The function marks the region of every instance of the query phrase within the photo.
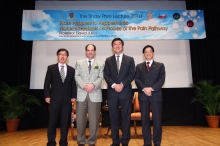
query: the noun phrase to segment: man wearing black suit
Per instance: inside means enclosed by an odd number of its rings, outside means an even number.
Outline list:
[[[151,146],[151,127],[149,114],[150,110],[150,106],[152,107],[153,127],[153,140],[154,146],[160,146],[162,137],[162,123],[161,125],[162,117],[162,89],[161,89],[165,81],[165,68],[163,63],[157,62],[153,60],[154,54],[154,49],[152,46],[148,45],[143,48],[143,54],[146,60],[146,61],[137,65],[136,67],[135,82],[139,90],[139,100],[141,112],[142,124],[142,131],[144,139],[144,146]]]
[[[104,72],[104,77],[108,85],[107,93],[110,118],[111,127],[112,133],[112,138],[113,142],[111,146],[119,146],[121,142],[123,146],[128,146],[128,145],[130,138],[130,118],[132,102],[133,93],[132,90],[131,83],[134,79],[135,69],[135,65],[134,60],[133,58],[123,54],[123,50],[124,42],[121,38],[114,38],[111,44],[113,51],[115,54],[106,59],[105,63]],[[120,122],[120,111],[121,113],[122,136],[120,140],[119,134]],[[119,106],[121,107],[119,110]]]
[[[75,69],[70,66],[66,64],[67,58],[68,60],[69,53],[67,50],[62,48],[57,51],[57,56],[58,62],[59,63],[48,66],[44,84],[44,93],[45,101],[49,104],[48,108],[49,114],[49,122],[47,134],[48,139],[47,146],[55,146],[56,144],[55,137],[56,139],[56,131],[57,121],[60,116],[60,123],[61,125],[60,130],[60,134],[61,136],[59,141],[59,145],[62,146],[66,146],[68,145],[67,138],[68,130],[70,123],[71,111],[72,107],[71,100],[74,101],[76,97],[76,85],[74,75],[75,77]]]

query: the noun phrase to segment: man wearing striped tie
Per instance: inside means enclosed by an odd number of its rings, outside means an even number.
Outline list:
[[[71,112],[72,106],[71,101],[74,101],[77,95],[76,90],[76,85],[74,76],[75,74],[75,69],[72,67],[66,64],[69,54],[69,53],[66,49],[62,48],[57,51],[57,57],[58,63],[48,66],[44,84],[44,94],[45,100],[48,104],[49,117],[49,121],[47,135],[48,139],[47,146],[55,146],[56,144],[55,137],[56,139],[56,128],[58,119],[60,116],[60,126],[61,131],[60,134],[61,136],[59,141],[59,145],[62,146],[66,146],[68,145],[67,138],[68,130],[70,123]]]

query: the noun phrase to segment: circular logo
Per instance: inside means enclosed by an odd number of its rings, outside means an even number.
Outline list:
[[[188,28],[189,27],[193,27],[194,26],[194,22],[192,20],[188,20],[187,23]]]
[[[174,13],[173,16],[174,19],[177,20],[180,18],[180,14],[178,13]]]

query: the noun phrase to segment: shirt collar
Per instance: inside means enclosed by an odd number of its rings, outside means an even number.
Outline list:
[[[153,60],[147,61],[146,59],[146,65],[148,61],[149,62],[150,62],[149,66],[151,66],[153,62]]]
[[[94,61],[94,57],[91,61],[90,59],[91,63],[92,65]],[[87,57],[86,59],[87,63],[89,63],[89,59]]]
[[[118,55],[115,54],[115,58],[117,58],[117,56],[119,56],[119,58],[122,58],[123,54],[122,52],[120,55]]]
[[[58,63],[58,65],[60,68],[63,64],[65,68],[66,67],[66,63],[64,64]]]

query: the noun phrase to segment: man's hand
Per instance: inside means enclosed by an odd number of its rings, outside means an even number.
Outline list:
[[[115,83],[114,88],[116,92],[121,92],[123,88],[123,85],[121,84],[116,84]]]
[[[151,87],[147,87],[143,89],[143,92],[148,96],[152,96],[152,88]]]
[[[93,92],[94,88],[94,84],[86,84],[84,88],[86,91],[90,93]]]
[[[50,103],[50,97],[46,97],[48,98],[45,98],[45,100],[49,105]]]
[[[77,101],[76,100],[76,98],[71,98],[71,102]]]

